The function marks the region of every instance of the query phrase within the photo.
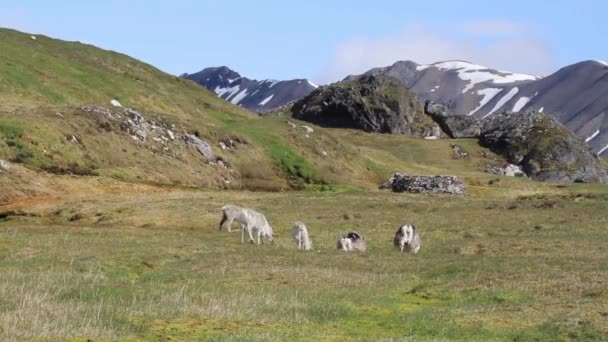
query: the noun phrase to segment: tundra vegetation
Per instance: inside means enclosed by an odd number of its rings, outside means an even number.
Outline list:
[[[296,127],[289,125],[285,116],[259,118],[219,99],[190,81],[177,78],[123,55],[79,44],[0,29],[0,159],[4,162],[0,174],[0,340],[158,340],[240,340],[321,340],[336,341],[379,340],[477,341],[606,340],[608,331],[608,186],[595,184],[560,185],[536,182],[524,177],[504,177],[483,172],[488,164],[504,166],[508,162],[471,139],[433,140],[313,126],[310,134],[302,128],[303,122],[291,119]],[[263,212],[275,233],[274,243],[257,246],[241,243],[239,233],[217,232],[222,206],[229,203]],[[466,196],[409,194],[377,189],[395,172],[423,175],[455,175],[467,184]],[[414,222],[425,244],[418,254],[398,253],[393,246],[395,227],[404,222]],[[344,253],[335,249],[338,234],[351,231],[362,233],[368,246],[365,253]],[[314,252],[297,252],[290,233],[293,222],[304,221],[314,239]],[[109,104],[113,98],[143,117],[133,124],[112,120],[125,111]],[[202,156],[201,144],[193,145],[178,137],[195,136],[212,148],[213,156]],[[450,144],[459,144],[470,156],[455,158]],[[83,111],[85,104],[93,104],[105,110]]]

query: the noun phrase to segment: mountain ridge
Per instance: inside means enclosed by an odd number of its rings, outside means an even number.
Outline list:
[[[447,106],[451,111],[474,116],[484,119],[502,111],[533,111],[548,112],[591,145],[596,153],[604,157],[608,156],[608,95],[608,64],[600,61],[587,60],[564,67],[554,73],[544,77],[501,71],[463,61],[448,61],[424,65],[409,61],[399,61],[387,67],[374,68],[360,75],[348,75],[345,80],[357,79],[363,75],[384,74],[397,78],[423,101],[429,100]]]
[[[192,74],[184,73],[179,77],[189,79],[208,89],[213,92],[221,98],[232,103],[257,113],[264,113],[276,109],[301,98],[307,95],[319,86],[306,79],[279,80],[267,79],[261,80],[251,79],[242,76],[237,72],[226,66],[206,68],[198,72]]]

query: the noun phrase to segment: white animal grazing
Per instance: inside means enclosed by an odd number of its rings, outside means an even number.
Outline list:
[[[298,250],[312,250],[312,242],[310,238],[308,230],[305,224],[301,222],[296,222],[292,228],[292,235],[295,241]]]
[[[251,243],[254,243],[254,239],[252,233],[255,233],[256,237],[256,241],[259,246],[261,238],[273,242],[273,231],[264,215],[252,209],[239,207],[232,205],[227,205],[222,207],[223,215],[222,221],[220,223],[220,231],[227,220],[230,224],[234,220],[240,223],[240,226],[243,244],[245,241],[245,231],[247,231]]]
[[[395,248],[399,248],[400,252],[411,252],[415,254],[418,253],[421,247],[421,241],[420,236],[417,230],[415,225],[409,224],[404,224],[398,228],[395,234],[394,241]]]
[[[339,250],[348,251],[359,251],[363,252],[366,251],[366,243],[363,237],[359,233],[355,232],[350,232],[342,237],[338,242],[337,247]]]
[[[228,232],[231,232],[231,227],[232,223],[243,209],[243,208],[240,207],[235,205],[226,205],[221,208],[223,212],[223,216],[219,226],[219,230],[221,231],[226,223],[227,221],[227,228]],[[242,223],[238,219],[237,222],[241,223],[242,226]]]

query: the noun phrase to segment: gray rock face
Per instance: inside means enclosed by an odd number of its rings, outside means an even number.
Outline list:
[[[274,110],[300,99],[309,94],[319,86],[305,79],[298,79],[282,81],[272,80],[262,80],[260,81],[244,77],[227,67],[223,66],[221,67],[207,68],[199,72],[192,74],[183,74],[181,77],[192,80],[201,85],[214,92],[220,97],[234,104],[255,112],[262,113]]]
[[[363,75],[378,74],[396,77],[422,101],[428,100],[445,105],[450,111],[485,119],[505,111],[535,111],[551,113],[563,124],[581,138],[588,140],[594,151],[604,157],[608,157],[608,90],[608,63],[597,61],[585,61],[565,67],[546,77],[540,77],[501,71],[461,61],[440,62],[428,65],[422,65],[409,61],[401,61],[387,67],[371,69]],[[362,76],[348,76],[346,80],[353,80]]]
[[[201,139],[195,135],[189,134],[185,134],[184,138],[187,143],[192,144],[207,161],[211,163],[216,161],[211,146],[206,142]]]
[[[396,173],[391,176],[389,180],[380,187],[382,189],[389,189],[395,192],[402,192],[428,194],[439,194],[462,195],[466,195],[466,187],[460,178],[453,176],[426,176],[408,175],[400,173]]]
[[[452,113],[444,106],[428,100],[425,104],[425,113],[431,116],[434,121],[438,123],[441,128],[446,134],[452,138],[474,138],[478,137],[481,131],[481,122],[476,118],[472,116],[460,115]]]
[[[423,109],[416,97],[404,88],[396,79],[382,76],[369,76],[350,82],[343,82],[321,87],[303,99],[295,103],[292,108],[292,117],[327,127],[360,129],[369,132],[415,135],[424,137],[432,134],[433,124],[432,120],[423,113]]]
[[[521,166],[524,172],[531,178],[536,180],[560,183],[588,182],[608,182],[608,171],[601,161],[588,145],[581,139],[577,137],[554,118],[538,112],[522,113],[503,112],[492,117],[483,124],[480,140],[481,144],[506,157],[512,163]]]

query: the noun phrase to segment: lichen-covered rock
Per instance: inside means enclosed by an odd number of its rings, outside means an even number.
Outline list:
[[[326,86],[320,87],[292,106],[292,117],[326,127],[361,129],[368,132],[414,135],[424,137],[432,134],[433,121],[425,115],[422,106],[418,101],[415,95],[407,90],[398,80],[385,76],[366,76],[354,81],[345,81]]]
[[[535,180],[562,183],[585,182],[608,182],[608,171],[599,158],[586,143],[571,132],[555,119],[542,113],[534,112],[519,113],[505,112],[494,115],[483,123],[480,139],[481,144],[506,157],[510,163],[520,166],[529,177]]]
[[[445,106],[430,101],[426,101],[424,110],[426,114],[430,116],[441,128],[446,134],[452,138],[475,138],[479,136],[481,132],[481,123],[477,118],[470,116],[451,113]]]
[[[463,195],[466,193],[466,186],[459,177],[453,176],[428,176],[408,175],[401,173],[394,173],[387,182],[380,186],[381,189],[389,189],[395,192],[422,193],[423,194],[440,194]]]

